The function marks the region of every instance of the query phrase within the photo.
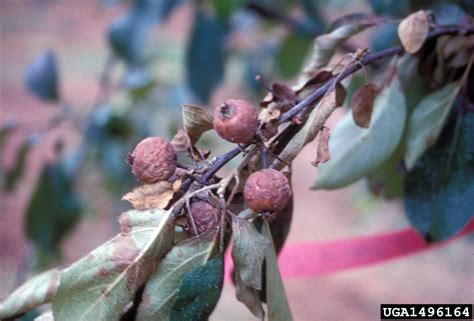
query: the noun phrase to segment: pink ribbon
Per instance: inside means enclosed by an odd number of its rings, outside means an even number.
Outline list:
[[[282,278],[293,278],[314,277],[383,262],[437,247],[441,246],[474,231],[474,220],[471,220],[467,226],[455,236],[445,241],[432,244],[427,244],[423,238],[413,229],[406,229],[394,232],[383,233],[375,235],[333,241],[290,244],[286,244],[279,255],[278,262]],[[233,267],[230,250],[226,254],[225,277],[226,281],[230,281]]]

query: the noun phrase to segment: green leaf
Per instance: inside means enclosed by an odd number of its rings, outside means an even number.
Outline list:
[[[417,231],[429,240],[439,241],[447,238],[455,234],[467,223],[474,213],[473,205],[474,193],[474,113],[469,113],[458,118],[456,126],[448,125],[436,145],[432,146],[417,162],[414,168],[407,176],[405,182],[405,208],[408,218]]]
[[[27,156],[31,150],[31,147],[35,144],[36,140],[36,136],[32,136],[25,138],[17,153],[14,167],[9,171],[6,172],[5,179],[5,189],[8,191],[12,191],[22,176],[25,168]]]
[[[367,0],[372,7],[373,11],[377,14],[384,15],[388,15],[394,17],[401,17],[405,16],[409,13],[410,9],[410,0]]]
[[[389,85],[381,91],[375,100],[370,127],[366,129],[360,127],[355,124],[351,113],[347,113],[343,119],[338,123],[332,132],[329,142],[329,149],[331,160],[319,166],[319,175],[312,189],[333,189],[348,185],[369,174],[386,161],[392,154],[398,145],[402,136],[404,128],[406,113],[405,97],[398,79],[395,75]]]
[[[218,86],[222,79],[224,74],[225,50],[225,42],[229,29],[215,18],[207,15],[201,11],[197,11],[194,21],[193,28],[187,48],[186,53],[186,60],[187,80],[189,87],[197,97],[204,103],[208,102],[213,90]]]
[[[56,321],[69,320],[118,320],[126,304],[132,300],[137,289],[145,283],[148,278],[156,269],[160,261],[172,247],[173,233],[173,224],[171,212],[156,209],[149,211],[128,211],[120,216],[121,233],[62,271],[57,295],[53,298],[53,310]]]
[[[25,76],[25,82],[26,86],[31,93],[42,100],[56,102],[59,98],[59,75],[57,61],[55,54],[52,51],[48,50],[40,54],[27,69]]]
[[[71,178],[66,175],[65,170],[61,163],[48,164],[43,168],[26,210],[26,218],[25,223],[27,236],[31,240],[38,246],[40,250],[50,253],[57,253],[62,239],[69,233],[81,216],[82,210],[81,204],[75,192]]]
[[[290,34],[283,40],[276,54],[275,61],[276,68],[279,72],[284,78],[288,79],[296,75],[300,70],[307,54],[310,49],[312,44],[311,40],[307,37],[299,37],[293,34]]]
[[[386,199],[394,199],[402,196],[403,194],[404,173],[402,168],[404,151],[403,145],[401,142],[394,153],[384,162],[377,168],[370,173],[367,178],[368,180],[368,186],[373,195],[384,197]]]
[[[170,321],[182,321],[195,320],[197,321],[206,320],[213,310],[217,303],[221,293],[223,284],[224,269],[222,256],[208,261],[205,265],[197,267],[187,273],[182,280],[171,311]]]
[[[214,9],[216,15],[221,21],[226,22],[236,10],[240,8],[245,2],[245,0],[224,0],[226,1],[218,0],[212,0],[210,1]]]
[[[261,291],[246,285],[242,280],[239,272],[236,268],[235,278],[236,290],[236,298],[241,302],[246,305],[246,306],[251,312],[254,315],[263,321],[264,319],[265,313],[262,306],[261,295]]]
[[[232,257],[236,268],[243,282],[247,285],[258,290],[262,289],[261,271],[265,253],[270,246],[270,240],[259,233],[252,223],[234,216],[232,219],[232,229],[234,240],[232,250]]]
[[[456,98],[460,88],[459,83],[453,82],[434,92],[426,96],[415,108],[408,121],[407,148],[405,156],[405,164],[408,169],[412,169],[419,158],[428,148],[436,142],[446,122],[451,110],[452,105]]]
[[[268,321],[289,321],[293,320],[290,308],[280,273],[278,267],[275,249],[272,242],[272,247],[267,249],[265,257],[266,267],[266,298],[268,313]],[[264,222],[262,233],[266,238],[271,238],[271,231],[268,222]]]
[[[116,56],[122,59],[129,64],[138,66],[143,64],[145,59],[144,54],[144,49],[151,26],[150,21],[142,11],[138,9],[132,9],[127,12],[115,20],[110,26],[108,32],[108,36],[109,44]]]
[[[182,105],[182,116],[184,129],[188,135],[191,140],[191,143],[194,144],[197,142],[203,133],[213,128],[213,116],[205,109],[203,107],[188,105],[184,104],[186,105]]]
[[[184,275],[198,266],[205,264],[209,259],[215,249],[216,241],[216,233],[208,233],[198,237],[186,240],[178,244],[167,254],[158,267],[158,269],[152,274],[147,282],[143,295],[142,303],[140,304],[136,318],[137,321],[146,320],[167,320],[175,301],[175,298]]]
[[[58,288],[60,271],[59,269],[54,269],[42,273],[34,277],[26,282],[0,303],[0,319],[9,318],[16,315],[24,313],[36,307],[49,302],[55,294]]]

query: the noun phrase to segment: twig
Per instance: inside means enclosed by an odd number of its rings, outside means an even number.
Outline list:
[[[281,124],[289,120],[303,110],[307,108],[312,108],[317,101],[330,89],[335,86],[337,82],[341,81],[362,68],[363,65],[368,65],[384,58],[402,54],[405,52],[402,46],[398,45],[381,51],[366,55],[358,62],[348,66],[344,71],[327,80],[325,84],[321,86],[306,98],[301,101],[288,111],[282,114],[277,123]],[[240,153],[241,149],[237,147],[217,157],[207,171],[196,180],[203,185],[226,164]],[[474,25],[466,26],[437,27],[428,34],[427,40],[436,38],[442,35],[457,34],[474,34]],[[251,144],[248,144],[243,147],[246,148]],[[290,125],[287,129],[291,129]]]

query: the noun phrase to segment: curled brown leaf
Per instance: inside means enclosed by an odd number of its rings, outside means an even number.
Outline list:
[[[428,35],[429,29],[429,21],[428,16],[426,12],[422,10],[416,12],[411,14],[407,17],[399,24],[398,29],[398,34],[404,48],[408,53],[416,53],[423,45]]]
[[[159,208],[165,208],[173,196],[174,192],[173,190],[174,184],[166,181],[161,181],[154,184],[147,184],[136,188],[132,191],[126,194],[121,199],[127,201],[136,209],[141,210]]]
[[[351,98],[351,108],[353,116],[354,122],[359,126],[365,128],[369,128],[375,98],[380,90],[374,83],[369,83],[362,86],[355,90]]]
[[[330,136],[329,129],[328,127],[323,126],[319,134],[319,140],[317,154],[316,159],[312,162],[310,163],[315,167],[317,167],[320,163],[324,163],[330,160],[329,147],[329,140]]]
[[[189,136],[184,129],[179,129],[177,133],[173,138],[171,142],[176,152],[179,153],[187,152],[191,146],[191,140]]]
[[[191,144],[195,144],[199,139],[204,132],[213,128],[213,116],[206,110],[202,107],[189,105],[182,105],[182,114],[184,129],[189,136]]]

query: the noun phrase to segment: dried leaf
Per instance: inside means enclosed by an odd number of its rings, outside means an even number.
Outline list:
[[[261,235],[256,229],[252,223],[234,216],[232,219],[232,228],[234,240],[232,251],[232,257],[236,267],[244,284],[258,290],[262,289],[261,273],[265,252],[269,247],[270,243],[269,239]]]
[[[284,84],[280,83],[274,83],[272,86],[273,91],[277,97],[285,101],[291,102],[295,102],[296,100],[296,95],[294,91],[288,86]]]
[[[321,129],[327,119],[337,107],[336,100],[336,90],[332,90],[327,93],[313,110],[305,124],[297,134],[292,139],[278,157],[285,162],[289,163],[297,156],[304,146],[313,140]],[[283,168],[285,164],[277,160],[273,166],[279,169]]]
[[[330,160],[329,148],[329,144],[328,146],[330,136],[329,129],[328,127],[323,126],[319,134],[319,141],[316,159],[311,163],[311,164],[316,167],[321,163],[325,163]]]
[[[335,95],[336,107],[340,107],[343,106],[347,93],[345,88],[341,83],[337,83],[335,87]]]
[[[173,182],[172,187],[173,192],[176,193],[180,191],[181,186],[183,178],[181,177],[177,179]]]
[[[428,35],[429,29],[429,22],[428,17],[425,11],[421,10],[411,14],[407,17],[399,24],[398,29],[398,34],[404,48],[408,53],[416,53],[423,45]]]
[[[206,263],[209,259],[215,248],[217,237],[217,233],[207,233],[197,237],[186,240],[178,244],[168,253],[147,282],[143,295],[142,303],[140,304],[136,318],[136,321],[156,320],[168,320],[175,298],[184,275],[193,269]]]
[[[188,135],[193,145],[198,141],[200,137],[204,132],[213,128],[213,116],[202,107],[195,106],[189,105],[182,105],[182,114],[184,129]]]
[[[189,136],[184,129],[179,129],[177,133],[173,138],[171,142],[176,152],[179,153],[187,152],[191,146],[191,140]]]
[[[290,308],[280,273],[278,267],[275,249],[272,241],[270,248],[267,249],[265,256],[266,268],[266,299],[268,311],[268,321],[293,321]],[[266,238],[271,238],[271,231],[267,221],[265,221],[262,229],[262,233]]]
[[[132,191],[124,195],[121,199],[130,202],[134,209],[142,210],[160,208],[165,208],[173,196],[174,192],[172,183],[165,181],[161,181],[154,184],[146,184],[136,188]]]
[[[59,286],[60,269],[54,269],[42,273],[34,277],[26,282],[0,303],[0,319],[5,319],[28,311],[38,306],[51,301]]]
[[[376,25],[379,23],[386,21],[377,17],[369,15],[365,15],[355,19],[348,19],[337,24],[335,29],[328,33],[315,38],[312,55],[308,58],[303,70],[303,74],[299,77],[297,88],[301,88],[303,84],[307,83],[310,78],[321,68],[327,65],[336,51],[347,39],[369,27]]]
[[[53,299],[53,312],[57,321],[78,320],[82,321],[95,320],[118,320],[126,304],[132,300],[136,292],[156,269],[160,261],[172,247],[174,226],[172,212],[155,209],[151,211],[128,211],[120,216],[121,233],[96,249],[83,258],[61,271],[59,290]]]
[[[315,87],[320,85],[330,79],[333,75],[330,71],[323,70],[319,70],[312,72],[308,73],[307,77],[308,79],[304,82],[302,82],[292,88],[299,95],[301,91],[302,91],[309,88],[313,89]]]
[[[371,117],[373,109],[373,104],[376,97],[380,90],[376,85],[372,83],[368,83],[360,87],[356,90],[354,92],[351,99],[351,104],[350,104],[354,121],[357,125],[364,128],[368,128],[370,124]]]

